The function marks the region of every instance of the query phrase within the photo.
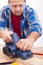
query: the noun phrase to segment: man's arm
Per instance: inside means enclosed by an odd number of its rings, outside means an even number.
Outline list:
[[[26,51],[24,50],[28,50],[32,48],[33,44],[38,38],[40,35],[38,32],[31,32],[31,34],[25,39],[20,39],[19,42],[17,42],[16,46],[21,50]]]
[[[6,27],[6,22],[7,22],[5,18],[6,18],[5,15],[5,14],[2,9],[0,12],[0,38],[1,38],[7,43],[13,42],[12,37],[11,39],[11,34],[13,34],[13,32],[11,31],[7,31],[5,30],[7,26]]]
[[[41,36],[42,32],[42,28],[38,18],[34,10],[31,8],[29,12],[28,23],[30,27],[29,27],[28,31],[26,31],[26,34],[28,35],[26,39],[22,39],[17,43],[17,47],[21,49],[19,50],[25,50],[23,51],[31,49],[33,45],[33,44],[38,38],[39,37]],[[29,31],[30,33],[31,34],[27,34]]]
[[[29,20],[30,24],[30,31],[31,29],[30,35],[26,38],[29,40],[33,42],[35,42],[36,41],[38,37],[40,37],[42,33],[42,29],[41,24],[39,20],[36,12],[31,8],[30,7],[30,11],[31,9],[30,14]]]
[[[36,41],[39,36],[40,38],[40,34],[37,32],[31,32],[31,33],[27,38],[27,40],[32,42],[32,44]]]

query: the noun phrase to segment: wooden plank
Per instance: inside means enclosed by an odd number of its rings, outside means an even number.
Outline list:
[[[31,49],[33,53],[39,53],[39,55],[43,55],[43,47],[32,47],[32,49]]]

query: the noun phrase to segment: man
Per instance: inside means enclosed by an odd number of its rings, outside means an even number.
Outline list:
[[[40,35],[41,37],[42,31],[42,30],[37,16],[34,10],[28,6],[26,4],[26,0],[8,0],[9,5],[3,8],[2,12],[1,10],[0,21],[0,38],[1,38],[6,42],[10,42],[8,43],[13,42],[13,39],[11,37],[11,33],[12,35],[14,31],[15,32],[19,35],[20,39],[21,38],[17,43],[16,45],[18,49],[19,47],[20,50],[24,50],[23,51],[31,49],[33,44]],[[5,21],[5,26],[3,25],[1,25],[2,20],[3,21]],[[7,26],[8,30],[10,27],[10,30],[6,31],[5,29]],[[11,31],[13,30],[13,32]]]

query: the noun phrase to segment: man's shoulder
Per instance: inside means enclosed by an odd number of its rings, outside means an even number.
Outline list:
[[[35,14],[35,10],[31,7],[28,5],[26,5],[24,9],[23,15],[25,16],[30,15],[31,15]]]
[[[4,6],[1,10],[2,12],[6,12],[7,14],[11,12],[9,11],[11,11],[9,6],[7,5],[8,6]]]
[[[3,6],[2,9],[6,9],[4,10],[9,9],[11,8],[7,5],[8,6]]]
[[[26,5],[24,10],[27,11],[32,12],[30,11],[34,11],[34,9],[28,5]]]

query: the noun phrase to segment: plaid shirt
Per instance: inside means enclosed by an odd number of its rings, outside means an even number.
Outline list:
[[[23,12],[20,26],[21,26],[21,34],[23,38],[27,38],[25,37],[29,36],[30,33],[35,31],[39,33],[41,35],[42,34],[42,30],[38,17],[36,13],[33,9],[34,8],[30,8],[27,4],[24,9],[24,12]],[[13,30],[13,27],[11,21],[11,10],[9,6],[7,6],[3,7],[3,8],[0,12],[0,29],[5,29],[6,27],[10,29],[11,30]]]

